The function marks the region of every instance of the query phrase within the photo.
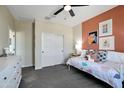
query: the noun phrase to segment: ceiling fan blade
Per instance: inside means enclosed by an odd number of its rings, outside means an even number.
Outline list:
[[[60,9],[56,12],[55,11],[54,15],[60,14],[59,13],[64,10],[64,7]]]
[[[69,11],[69,12],[72,17],[75,16],[75,15],[72,9]]]
[[[90,5],[71,5],[71,7],[79,7],[88,6]]]

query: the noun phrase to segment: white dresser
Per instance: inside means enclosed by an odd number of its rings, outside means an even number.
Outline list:
[[[21,63],[20,65],[21,61],[20,57],[14,56],[9,56],[7,57],[0,57],[0,88],[17,88],[19,86],[21,79],[22,76],[21,71]]]

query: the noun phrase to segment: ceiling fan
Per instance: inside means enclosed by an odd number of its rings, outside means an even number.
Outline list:
[[[76,16],[75,15],[75,14],[72,9],[72,7],[76,7],[89,6],[87,5],[63,5],[63,7],[55,12],[54,15],[56,15],[63,11],[64,10],[69,12],[72,17]]]

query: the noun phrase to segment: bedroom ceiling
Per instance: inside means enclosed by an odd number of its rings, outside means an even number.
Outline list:
[[[7,5],[8,8],[16,19],[19,20],[29,20],[33,21],[34,19],[39,20],[43,20],[44,22],[44,20],[60,24],[62,24],[72,27],[81,23],[82,22],[83,22],[91,18],[104,12],[113,8],[114,7],[116,7],[116,5],[94,5],[82,7],[74,7],[72,8],[75,14],[74,18],[73,16],[72,18],[69,13],[67,11],[63,11],[59,14],[56,16],[51,15],[56,11],[62,7],[61,5]]]

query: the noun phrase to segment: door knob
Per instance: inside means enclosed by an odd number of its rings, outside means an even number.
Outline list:
[[[41,52],[44,53],[44,51]]]

